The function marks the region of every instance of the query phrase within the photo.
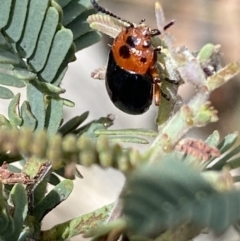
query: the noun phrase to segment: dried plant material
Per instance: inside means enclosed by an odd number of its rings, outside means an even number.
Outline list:
[[[32,188],[33,191],[44,178],[48,173],[50,170],[52,166],[50,162],[46,162],[41,165],[39,170],[37,174],[34,178],[35,182]]]
[[[209,91],[213,91],[214,89],[218,88],[224,84],[226,83],[240,72],[240,63],[238,62],[232,62],[217,72],[213,75],[209,77],[208,78],[206,84],[209,89]]]
[[[35,179],[31,179],[30,176],[24,173],[15,173],[8,170],[8,165],[5,161],[0,168],[0,182],[4,184],[13,185],[17,183],[29,185],[32,184],[33,184],[37,181]]]
[[[210,157],[216,157],[220,156],[220,152],[217,148],[207,145],[206,143],[199,139],[198,140],[190,138],[187,138],[182,140],[176,145],[175,149],[187,155],[190,155],[197,158],[197,159],[201,161],[205,161],[209,160]]]
[[[44,164],[43,162],[39,169],[37,174],[34,178],[35,182],[27,187],[28,197],[28,201],[29,213],[32,214],[34,207],[34,192],[37,187],[43,180],[49,172],[52,166],[50,162],[45,162]]]
[[[22,173],[15,173],[8,170],[8,165],[5,161],[0,168],[0,182],[4,184],[13,185],[17,183],[28,185],[36,184],[37,183],[41,182],[43,178],[45,175],[46,171],[49,171],[50,163],[43,163],[40,168],[37,174],[34,178],[30,178],[30,176],[25,173],[21,172]]]

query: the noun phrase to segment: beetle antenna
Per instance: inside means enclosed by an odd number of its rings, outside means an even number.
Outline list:
[[[109,11],[99,5],[96,1],[97,0],[90,0],[91,3],[96,10],[103,13],[115,18],[127,23],[131,26],[129,27],[134,27],[134,24],[132,22],[125,20]]]
[[[174,24],[175,20],[170,21],[167,25],[166,24],[163,28],[164,31],[170,27]]]
[[[150,36],[151,34],[151,37],[161,34],[161,31],[157,29],[152,29],[151,32]],[[164,31],[171,27],[175,22],[175,20],[173,20],[171,21],[163,27],[163,29]]]

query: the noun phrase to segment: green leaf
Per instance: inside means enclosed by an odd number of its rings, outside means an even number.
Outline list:
[[[41,221],[46,214],[62,202],[67,199],[67,198],[71,193],[73,189],[73,182],[70,180],[64,180],[57,185],[47,194],[43,200],[38,203],[38,204],[34,209],[33,214],[39,222],[40,221]]]
[[[41,225],[33,216],[29,215],[28,215],[25,221],[24,225],[22,229],[22,231],[18,239],[18,241],[29,241],[34,239],[35,240],[40,240],[41,230]]]
[[[4,184],[0,183],[0,236],[1,238],[1,234],[5,229],[6,231],[9,221],[9,216],[10,216],[9,214],[7,202],[5,200],[3,194],[3,185]]]
[[[35,82],[31,81],[27,86],[27,96],[29,103],[31,111],[31,112],[37,120],[37,126],[36,130],[40,130],[44,129],[45,123],[45,114],[46,116],[45,107],[44,96],[42,92],[36,88],[33,84]]]
[[[100,130],[104,130],[113,125],[113,120],[112,118],[107,116],[108,117],[102,117],[97,120],[92,121],[88,123],[74,131],[74,134],[80,134],[80,135],[84,132],[88,133],[91,136],[95,137],[95,131]]]
[[[11,199],[14,205],[14,211],[13,215],[14,225],[14,232],[10,235],[8,236],[8,240],[17,240],[21,231],[22,231],[23,223],[26,218],[28,210],[28,204],[27,195],[24,187],[20,184],[15,184],[10,194]]]
[[[207,62],[211,57],[214,54],[215,50],[215,46],[213,44],[209,43],[205,45],[204,45],[199,52],[197,56],[197,58],[198,58],[200,62]]]
[[[240,192],[235,190],[219,192],[215,189],[206,181],[201,177],[199,173],[170,156],[159,163],[161,164],[150,165],[143,167],[130,177],[126,184],[122,197],[123,208],[122,211],[127,223],[127,230],[139,235],[150,238],[157,238],[164,230],[180,226],[190,222],[198,228],[203,228],[207,227],[218,234],[223,232],[240,218],[240,213],[239,209],[240,203]]]
[[[13,70],[13,65],[9,64],[0,63],[0,71],[2,72],[6,71],[7,70]],[[2,71],[3,69],[4,71]]]
[[[75,40],[74,41],[74,42],[76,46],[77,51],[81,50],[90,46],[96,43],[101,40],[101,34],[95,31],[91,31],[93,32],[89,32],[81,36]]]
[[[113,136],[109,136],[108,139],[112,141],[121,142],[131,143],[142,144],[149,144],[149,140],[148,142],[146,139],[138,137],[128,136],[116,136],[118,137]]]
[[[91,27],[90,29],[89,23],[86,20],[89,15],[96,13],[96,11],[95,9],[91,9],[84,12],[69,24],[66,27],[72,30],[73,34],[73,38],[74,40],[83,35],[87,33],[88,32],[93,31]]]
[[[27,174],[32,178],[36,178],[37,177],[36,181],[37,181],[33,186],[28,189],[28,193],[30,201],[30,213],[32,214],[33,207],[37,205],[44,197],[46,193],[47,189],[47,186],[49,178],[49,168],[48,164],[41,159],[39,159],[34,156],[32,156],[32,157],[28,159],[24,167],[23,168],[23,172]],[[44,164],[46,169],[42,169],[44,168]]]
[[[5,28],[5,31],[9,37],[13,42],[15,42],[19,41],[20,38],[23,31],[25,21],[27,14],[29,0],[23,0],[19,1],[15,0],[13,3],[11,16],[11,20]]]
[[[69,133],[74,130],[86,120],[89,114],[89,111],[87,111],[82,114],[83,115],[77,116],[71,119],[63,125],[62,125],[58,131],[59,132],[63,135],[67,135],[65,134]]]
[[[61,123],[63,112],[63,101],[60,99],[51,99],[49,104],[48,105],[46,113],[46,117],[45,126],[47,128],[47,132],[49,136],[55,135]]]
[[[137,136],[135,135],[146,136],[155,137],[157,136],[157,132],[153,130],[144,129],[140,129],[141,128],[137,129],[129,129],[113,130],[99,129],[94,132],[97,135],[118,135]]]
[[[240,157],[237,157],[229,161],[225,164],[226,167],[231,169],[235,169],[240,167]]]
[[[34,206],[35,206],[44,198],[47,191],[47,188],[49,179],[49,175],[46,176],[48,177],[44,177],[42,181],[39,183],[38,184],[34,191],[33,195],[34,199]]]
[[[20,63],[20,58],[14,54],[8,51],[1,50],[0,53],[0,63],[9,64],[15,65],[19,65]]]
[[[89,0],[72,0],[68,5],[64,7],[64,14],[63,21],[62,21],[64,26],[68,25],[71,22],[78,16],[85,11],[91,7],[92,7],[92,5]]]
[[[20,88],[22,88],[26,86],[24,82],[20,79],[17,78],[12,75],[7,74],[3,73],[0,73],[0,84],[3,85],[15,87]]]
[[[36,81],[32,82],[37,89],[42,90],[40,91],[47,95],[51,96],[55,96],[56,94],[60,94],[65,92],[65,89],[63,89],[50,83],[46,82],[43,82]]]
[[[68,68],[68,66],[65,66],[65,67],[59,70],[58,71],[58,72],[53,81],[52,82],[53,85],[58,86],[59,86]]]
[[[59,16],[59,21],[61,24],[63,17],[63,10],[61,6],[55,1],[51,1],[51,6],[55,8],[58,12]]]
[[[213,146],[216,147],[219,141],[220,137],[219,133],[218,131],[214,131],[206,140],[205,143],[209,145],[209,146]]]
[[[9,18],[11,9],[12,1],[13,0],[1,0],[0,16],[0,29],[1,29],[7,25]]]
[[[18,93],[18,94],[14,96],[10,103],[8,107],[8,115],[10,122],[11,125],[14,126],[19,126],[21,125],[23,121],[21,117],[19,115],[19,105],[20,97],[20,93]]]
[[[235,133],[229,134],[217,145],[219,146],[217,146],[221,153],[223,154],[226,152],[235,144],[238,137],[238,133],[236,131]],[[227,156],[222,156],[216,160],[218,161],[209,167],[206,169],[215,170],[221,170],[222,168],[229,159],[229,158],[233,157],[233,156],[230,151]],[[213,162],[216,158],[211,158],[207,164],[209,166],[209,163]],[[234,155],[238,154],[237,153],[236,151]]]
[[[30,228],[26,225],[25,225],[21,233],[20,234],[20,235],[17,241],[22,241],[31,240],[32,235],[33,237],[33,233],[31,229],[32,228]],[[36,237],[36,234],[35,235]]]
[[[4,35],[3,37],[3,35],[0,31],[0,46],[3,46],[8,44],[8,42],[6,40]]]
[[[36,119],[31,112],[30,109],[29,103],[26,101],[24,101],[21,106],[21,116],[23,120],[23,122],[21,126],[24,128],[27,128],[33,131],[34,131],[37,124],[37,120]]]
[[[68,99],[62,98],[63,102],[63,105],[70,107],[74,107],[75,105],[76,104],[72,101]]]
[[[66,69],[70,61],[71,62],[72,62],[76,60],[75,53],[76,51],[75,46],[72,42],[72,44],[68,52],[60,66],[57,72],[55,77],[54,78],[51,83],[55,85],[59,86],[61,81],[64,76]]]
[[[13,234],[15,230],[15,225],[14,220],[10,214],[8,220],[8,225],[6,229],[5,230],[1,232],[1,238],[3,238],[3,240],[9,240],[11,240],[7,238],[9,238],[9,236],[13,235]]]
[[[8,170],[15,173],[20,173],[21,171],[21,169],[15,166],[10,164],[9,166],[8,164]]]
[[[120,231],[124,231],[126,227],[126,222],[123,218],[119,218],[106,224],[101,224],[97,226],[98,227],[85,231],[83,237],[86,238],[91,238],[91,240],[98,241],[99,241],[104,237],[108,237],[111,231],[117,230]],[[147,239],[143,237],[136,239],[131,237],[131,240],[147,241]],[[115,237],[114,238],[115,240]]]
[[[9,216],[10,216],[8,212],[8,208],[6,203],[4,199],[1,199],[0,204],[0,236],[1,238],[1,233],[5,231],[7,229],[9,222]]]
[[[0,98],[3,99],[9,99],[13,98],[14,94],[13,93],[10,89],[0,86]]]
[[[234,156],[240,153],[240,145],[238,146],[225,155],[220,157],[221,158],[218,158],[217,162],[211,166],[211,167],[207,169],[210,170],[221,170],[226,163]]]
[[[76,218],[67,221],[63,223],[59,224],[48,230],[42,232],[41,241],[54,240],[62,241],[67,240],[74,236],[84,233],[88,230],[97,226],[108,219],[111,211],[113,209],[114,203],[113,203],[96,210],[95,211]]]
[[[8,43],[2,33],[0,31],[0,49],[5,50],[9,50],[11,47],[10,43]]]
[[[21,79],[27,81],[34,80],[36,78],[36,74],[32,72],[29,71],[29,70],[22,68],[14,68],[13,70],[13,74],[19,79]]]
[[[56,1],[63,9],[68,3],[69,5],[69,2],[73,1],[71,0],[56,0]]]
[[[30,58],[28,63],[29,63],[36,72],[38,72],[43,69],[44,66],[47,60],[48,55],[50,50],[51,50],[51,45],[58,25],[59,19],[59,15],[57,10],[53,7],[49,7],[47,11],[46,15],[39,38],[35,51],[32,57]]]
[[[180,85],[181,80],[179,75],[173,67],[174,65],[171,59],[166,58],[165,59],[163,54],[158,54],[158,58],[159,63],[162,63],[165,67],[164,66],[165,70],[161,67],[161,65],[162,64],[158,65],[158,70],[161,74],[162,75],[161,80],[162,80],[161,87],[161,91],[166,94],[172,99],[169,102],[166,98],[162,98],[158,107],[158,112],[156,120],[156,122],[159,127],[165,123],[172,115],[177,99],[176,97],[177,95],[179,85],[173,84],[168,81],[165,80],[166,78],[178,81]],[[156,36],[155,39],[156,40],[155,43],[153,41],[153,47],[161,46],[165,44],[160,40],[160,38]],[[168,72],[165,71],[167,70]],[[154,37],[153,40],[154,41]]]
[[[223,153],[227,151],[235,144],[238,137],[238,133],[237,132],[233,132],[235,133],[229,134],[226,136],[225,137],[223,140],[223,141],[220,142],[218,146],[218,150],[219,148],[222,154]]]
[[[38,174],[41,167],[43,163],[43,161],[42,160],[37,158],[33,156],[32,157],[28,159],[23,167],[22,172],[28,174],[30,178],[34,178]]]
[[[57,73],[58,70],[63,61],[67,54],[73,42],[73,36],[71,31],[67,29],[63,28],[56,33],[53,41],[51,50],[44,69],[43,70],[40,74],[40,77],[44,80],[48,82],[52,82]]]
[[[60,180],[58,176],[53,173],[51,173],[49,181],[49,183],[55,186],[59,184],[60,182]]]
[[[9,121],[5,116],[0,114],[0,126],[3,127],[11,128],[11,125]]]
[[[42,1],[36,0],[31,0],[28,6],[28,14],[23,34],[21,41],[19,45],[19,50],[22,56],[23,57],[28,58],[32,55],[34,50],[37,43],[39,33],[41,29],[47,9],[49,4],[49,0],[40,0]]]
[[[217,147],[220,151],[222,155],[223,154],[229,150],[236,142],[238,135],[238,134],[236,131],[235,133],[229,134],[217,145]],[[214,163],[214,165],[211,165],[212,162],[216,160],[216,158],[214,157],[213,157],[207,162],[205,164],[206,169],[213,170],[221,170],[222,168],[228,160],[229,156],[225,157],[221,156],[221,157],[217,159],[217,162]]]

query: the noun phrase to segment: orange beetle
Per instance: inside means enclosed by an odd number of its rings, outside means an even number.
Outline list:
[[[139,25],[135,26],[134,24],[115,15],[97,4],[95,0],[91,0],[93,7],[100,12],[104,13],[129,24],[128,28],[124,26],[122,30],[114,40],[112,47],[110,51],[106,73],[106,79],[105,81],[108,94],[115,106],[126,113],[136,115],[146,112],[149,108],[152,102],[153,96],[156,105],[159,105],[161,95],[161,91],[159,85],[161,81],[156,67],[157,61],[157,53],[160,52],[161,48],[153,48],[151,44],[151,37],[161,34],[158,29],[151,29],[144,24],[145,19],[140,21]],[[164,27],[164,31],[175,23],[174,22],[172,21]]]

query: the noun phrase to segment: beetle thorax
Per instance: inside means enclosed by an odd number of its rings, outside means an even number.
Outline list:
[[[155,63],[154,55],[154,51],[151,45],[151,29],[144,25],[145,24],[141,24],[136,27],[132,27],[124,28],[119,34],[114,41],[112,48],[113,53],[116,63],[122,68],[128,71],[131,71],[140,74],[145,74]]]

